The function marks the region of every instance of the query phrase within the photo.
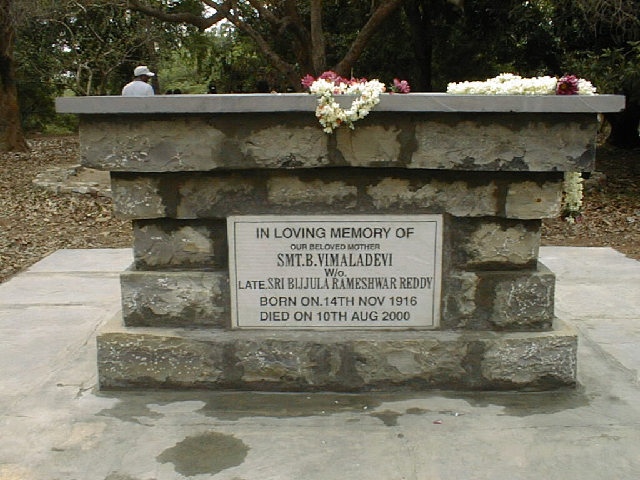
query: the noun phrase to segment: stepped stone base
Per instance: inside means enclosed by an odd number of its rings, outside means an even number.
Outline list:
[[[564,172],[592,171],[594,167],[598,113],[619,112],[625,107],[623,96],[471,95],[421,94],[383,95],[373,112],[354,129],[341,128],[329,136],[323,132],[313,114],[318,104],[313,94],[247,95],[57,98],[58,112],[80,114],[81,157],[84,166],[110,171],[115,214],[134,223],[134,265],[121,275],[122,311],[98,336],[99,381],[102,388],[202,388],[222,390],[358,392],[395,389],[541,390],[576,384],[577,333],[554,318],[555,275],[538,262],[541,221],[561,214]],[[227,219],[236,216],[362,216],[424,215],[442,216],[441,241],[437,242],[440,303],[437,330],[379,331],[374,329],[317,331],[283,329],[231,330],[231,296],[243,285],[229,282],[229,263],[234,269],[238,243],[233,230],[227,241]],[[254,260],[256,279],[280,266],[275,258]],[[388,265],[393,268],[364,270],[358,276],[401,276],[403,267]],[[315,234],[295,236],[309,250]],[[427,261],[423,249],[414,249],[417,262]],[[265,288],[265,295],[277,295],[282,288]],[[302,268],[288,278],[302,278],[307,270]],[[343,108],[353,100],[342,95]]]
[[[468,390],[543,390],[576,384],[577,332],[556,318],[553,331],[512,333],[432,331],[378,332],[365,331],[305,332],[201,329],[137,328],[125,327],[119,314],[105,325],[98,336],[98,360],[100,387],[104,389],[175,388],[194,388],[218,390],[292,391],[359,391],[438,388]]]

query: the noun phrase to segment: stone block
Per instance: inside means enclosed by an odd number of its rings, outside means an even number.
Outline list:
[[[326,134],[315,125],[287,125],[280,123],[265,126],[253,123],[254,130],[248,135],[236,136],[239,148],[244,158],[258,167],[275,168],[311,168],[328,166],[330,162],[328,147],[329,142]]]
[[[577,367],[577,337],[572,337],[565,335],[549,335],[532,341],[506,337],[486,345],[483,354],[480,377],[495,385],[503,384],[507,386],[515,384],[525,384],[539,380],[541,375],[548,375],[552,378],[569,378],[572,374],[575,378]]]
[[[100,385],[102,389],[143,388],[205,388],[217,390],[294,391],[332,391],[355,392],[378,390],[407,390],[437,388],[468,390],[540,390],[575,385],[576,375],[577,333],[566,325],[558,324],[553,332],[504,333],[500,335],[490,332],[463,333],[449,332],[322,332],[279,332],[196,330],[156,328],[122,328],[120,318],[115,318],[98,334],[98,364]]]
[[[547,330],[551,327],[554,311],[555,275],[540,263],[538,269],[533,271],[523,270],[508,272],[494,271],[461,272],[449,274],[443,278],[442,309],[441,329],[452,329],[508,331],[524,331]]]
[[[170,210],[176,218],[221,218],[245,211],[248,205],[252,205],[257,202],[264,204],[264,180],[255,175],[226,174],[224,175],[200,175],[169,178],[168,182],[172,182],[174,190],[178,192],[178,197],[175,207]]]
[[[401,136],[402,130],[398,125],[365,125],[364,128],[349,129],[341,128],[336,131],[336,145],[337,151],[347,164],[353,167],[391,166],[395,163],[401,162],[403,145]]]
[[[215,127],[209,126],[200,118],[146,118],[142,120],[135,117],[105,120],[95,119],[84,122],[80,134],[82,164],[92,168],[103,168],[115,171],[139,171],[146,172],[169,171],[195,171],[212,168],[212,152],[222,150],[225,140],[225,134]],[[197,131],[197,135],[190,134]]]
[[[560,216],[561,208],[563,185],[560,181],[549,181],[542,183],[531,181],[522,181],[524,182],[513,183],[508,186],[507,194],[505,202],[505,215],[507,218],[530,219],[552,218]]]
[[[166,201],[161,190],[161,178],[156,176],[134,176],[132,177],[124,177],[112,178],[112,196],[115,208],[115,213],[118,218],[125,219],[130,219],[141,218],[145,219],[166,217],[168,213],[167,209],[164,203]]]
[[[283,112],[243,114],[233,113],[201,114],[194,112],[188,116],[127,114],[119,117],[94,115],[83,115],[80,130],[82,163],[87,167],[124,172],[188,172],[239,169],[302,168],[335,167],[339,166],[482,171],[591,171],[594,167],[597,119],[594,113],[574,113],[570,115],[543,113],[475,113],[471,115],[458,112],[374,112],[359,122],[355,130],[340,128],[332,135],[325,134],[312,112]]]
[[[305,181],[294,175],[285,176],[275,176],[269,179],[267,186],[268,193],[267,197],[270,204],[275,208],[294,206],[298,208],[329,208],[339,205],[343,208],[353,208],[357,206],[358,190],[356,186],[350,185],[343,181],[333,181],[329,179],[325,180],[318,178],[309,181]]]
[[[415,126],[416,151],[412,155],[408,168],[432,168],[453,170],[520,171],[572,171],[576,168],[594,169],[596,125],[593,118],[578,115],[569,120],[557,115],[546,115],[543,119],[534,115],[509,116],[492,114],[469,116],[450,115],[438,117],[437,121],[417,122]]]
[[[454,267],[461,269],[476,270],[509,270],[536,267],[540,243],[540,220],[509,220],[498,218],[461,218],[453,217],[449,226],[451,242],[451,252]]]
[[[286,124],[282,120],[282,115],[270,115],[267,122],[264,115],[243,116],[230,114],[223,116],[192,116],[179,118],[158,115],[151,118],[132,115],[115,119],[87,118],[83,120],[80,134],[82,163],[87,167],[125,172],[162,172],[205,171],[234,168],[241,169],[261,167],[268,168],[319,167],[329,164],[328,149],[329,138],[318,125],[313,115],[304,115],[299,123],[291,118]]]
[[[378,210],[423,208],[427,205],[436,213],[448,213],[452,215],[469,217],[497,215],[499,211],[498,198],[498,186],[494,181],[484,185],[474,185],[464,181],[453,181],[449,182],[434,180],[418,187],[408,179],[388,177],[367,187],[366,192],[372,203]]]
[[[162,220],[137,220],[133,222],[133,247],[136,269],[141,270],[155,269],[198,268],[206,268],[221,269],[226,268],[228,261],[228,251],[226,233],[226,222],[222,220],[198,221],[185,221],[166,219]]]
[[[167,272],[131,271],[121,273],[122,314],[126,326],[216,327],[228,327],[230,323],[229,281],[226,273],[202,271],[177,271]]]

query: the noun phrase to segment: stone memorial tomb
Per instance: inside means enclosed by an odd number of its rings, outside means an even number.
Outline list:
[[[249,94],[241,95],[59,98],[58,112],[79,114],[82,165],[110,172],[116,216],[133,221],[135,263],[121,274],[122,314],[104,326],[97,337],[99,381],[102,388],[193,388],[286,391],[357,391],[425,388],[540,390],[576,384],[577,333],[554,315],[554,274],[538,261],[541,219],[560,215],[564,172],[594,170],[597,113],[622,110],[622,96],[475,96],[436,94],[385,95],[366,119],[326,135],[314,115],[316,97],[305,94]]]

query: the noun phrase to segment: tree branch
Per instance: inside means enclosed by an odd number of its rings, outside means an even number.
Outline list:
[[[226,18],[234,24],[239,29],[250,36],[270,62],[274,66],[285,76],[296,90],[300,90],[300,76],[295,67],[285,61],[274,51],[271,48],[265,39],[255,30],[249,25],[234,14],[229,12]]]
[[[358,58],[375,32],[376,28],[392,13],[399,7],[403,0],[386,0],[377,7],[370,18],[355,39],[346,55],[343,58],[333,69],[338,74],[345,77],[350,77],[352,66]]]
[[[278,32],[279,35],[283,36],[288,29],[292,35],[295,48],[294,53],[302,71],[309,73],[313,71],[312,56],[312,47],[310,35],[300,20],[291,16],[287,16],[282,19],[282,25]]]
[[[186,23],[197,27],[202,30],[209,28],[226,17],[230,9],[230,0],[225,0],[220,3],[206,2],[209,6],[215,5],[216,12],[212,15],[208,17],[203,17],[186,12],[182,13],[168,13],[154,8],[142,3],[138,0],[129,0],[127,5],[130,9],[161,20],[173,23]]]
[[[256,0],[248,0],[250,5],[257,10],[261,18],[263,18],[270,24],[277,29],[281,28],[282,24],[282,20],[278,18],[269,10],[265,7],[263,2]]]

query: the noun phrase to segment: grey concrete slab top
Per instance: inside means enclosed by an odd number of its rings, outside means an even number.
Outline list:
[[[300,94],[241,94],[158,96],[143,97],[102,96],[86,97],[61,97],[56,99],[56,108],[59,113],[84,114],[149,114],[248,113],[314,111],[316,106],[316,96],[301,92]],[[536,96],[514,95],[452,95],[441,93],[413,93],[411,94],[383,94],[378,105],[372,111],[403,112],[504,112],[567,113],[595,113],[616,112],[625,108],[624,96],[610,95],[578,96],[562,96],[546,95]],[[351,96],[342,96],[339,101],[343,107],[349,106]]]

